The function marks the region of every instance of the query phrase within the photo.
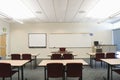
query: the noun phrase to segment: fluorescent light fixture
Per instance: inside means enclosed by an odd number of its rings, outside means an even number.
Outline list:
[[[28,7],[23,4],[22,0],[0,0],[0,12],[2,12],[7,15],[11,17],[15,20],[19,20],[26,19],[34,18],[36,16],[31,12],[33,11],[31,11],[27,8]]]
[[[120,0],[100,0],[92,10],[88,13],[87,17],[98,19],[104,19],[110,17],[112,16],[110,15],[112,15],[120,10]]]

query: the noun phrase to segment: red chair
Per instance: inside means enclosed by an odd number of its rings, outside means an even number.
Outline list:
[[[29,60],[30,63],[31,61],[31,69],[32,67],[32,59],[33,61],[31,54],[24,53],[23,55],[22,53],[22,60]]]
[[[107,53],[106,54],[106,58],[115,58],[115,53],[111,52]]]
[[[5,80],[5,78],[10,77],[10,80],[12,80],[12,75],[16,73],[17,72],[19,72],[14,70],[15,71],[13,71],[10,64],[8,63],[0,63],[0,77],[4,78],[2,79]],[[19,74],[18,73],[18,78],[19,78]],[[18,80],[19,80],[19,79],[18,79]]]
[[[102,68],[102,63],[101,59],[104,59],[105,58],[105,54],[103,53],[96,53],[94,60],[95,60],[95,66],[96,68],[96,64],[97,60],[99,62],[101,62],[101,66]]]
[[[61,53],[65,53],[66,52],[66,48],[59,48],[59,52]]]
[[[69,77],[79,77],[79,80],[82,80],[82,73],[83,67],[82,69],[83,64],[81,63],[67,63],[66,66],[66,78]]]
[[[21,59],[20,54],[11,54],[11,59],[14,60],[20,60]]]
[[[51,60],[57,60],[58,58],[58,60],[62,58],[61,54],[52,54],[51,56]]]
[[[49,78],[58,78],[62,77],[64,80],[64,68],[62,63],[48,63],[47,66],[47,80],[49,80]]]
[[[74,56],[71,54],[63,54],[63,57],[61,58],[66,59],[74,59]]]

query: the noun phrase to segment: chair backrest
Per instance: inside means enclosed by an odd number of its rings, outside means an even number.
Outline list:
[[[11,70],[12,72],[11,68],[11,65],[8,63],[0,63],[0,77],[10,77],[11,75]]]
[[[82,77],[82,71],[83,67],[82,69],[83,64],[81,63],[67,63],[66,66],[66,76],[69,77]]]
[[[21,59],[20,54],[11,54],[11,59],[14,60],[20,60]]]
[[[65,52],[66,50],[66,48],[59,48],[60,53],[61,52]]]
[[[51,57],[52,60],[57,59],[61,59],[61,57],[62,59],[61,54],[52,54]]]
[[[31,58],[31,54],[22,54],[22,60],[31,60],[32,56]]]
[[[104,59],[105,58],[105,54],[103,53],[96,53],[95,58],[96,61],[100,61],[100,59]]]
[[[74,59],[74,56],[71,54],[63,54],[63,57],[61,58],[66,59]]]
[[[64,76],[64,68],[62,63],[48,63],[47,66],[47,76],[48,78],[51,77],[53,78],[62,77]]]
[[[110,52],[106,53],[106,58],[115,58],[115,53],[113,52]]]

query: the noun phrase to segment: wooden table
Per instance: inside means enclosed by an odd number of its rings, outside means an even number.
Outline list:
[[[45,77],[44,75],[45,79],[46,80],[46,73],[47,75],[46,71],[46,67],[48,63],[63,63],[64,67],[67,63],[82,63],[84,65],[88,65],[88,63],[81,59],[78,59],[74,60],[42,60],[38,65],[38,66],[43,67],[44,67],[44,73]]]
[[[19,68],[17,69],[21,69],[21,80],[24,80],[24,75],[23,66],[28,62],[30,61],[28,60],[0,60],[0,63],[10,63],[12,65],[10,66],[17,67]],[[18,75],[18,77],[19,77],[19,76]]]
[[[107,80],[110,80],[110,75],[112,80],[112,66],[116,65],[120,65],[120,59],[101,59],[102,61],[108,64],[107,76]]]

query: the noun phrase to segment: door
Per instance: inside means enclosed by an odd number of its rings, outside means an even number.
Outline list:
[[[5,57],[6,55],[6,34],[2,34],[1,36],[0,34],[0,56]]]

